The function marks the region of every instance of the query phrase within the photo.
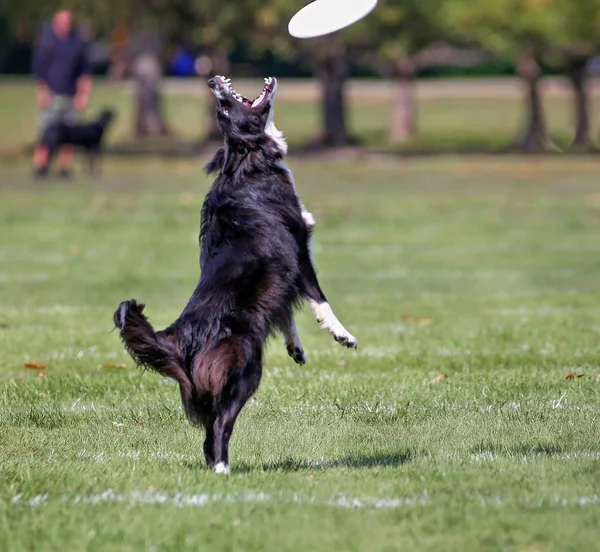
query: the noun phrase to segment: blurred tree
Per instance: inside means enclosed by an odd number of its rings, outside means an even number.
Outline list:
[[[281,57],[292,58],[308,65],[319,82],[321,95],[320,105],[321,111],[321,134],[317,137],[315,145],[333,146],[337,147],[356,143],[348,128],[346,87],[349,74],[349,59],[353,46],[359,37],[356,32],[356,26],[324,37],[311,39],[295,39],[288,34],[288,22],[295,12],[309,2],[299,3],[295,0],[265,0],[256,7],[255,30],[249,45],[257,53],[269,52]]]
[[[135,139],[151,136],[172,134],[165,111],[162,87],[165,48],[175,36],[185,40],[196,21],[196,17],[187,0],[130,0],[126,2],[119,2],[115,0],[64,0],[61,5],[70,9],[80,17],[85,18],[95,31],[103,31],[106,35],[118,25],[126,25],[130,33],[125,55],[125,62],[134,80],[134,102],[132,134]]]
[[[524,132],[518,142],[520,146],[526,149],[548,149],[553,147],[547,126],[540,89],[542,61],[554,56],[569,40],[560,3],[567,0],[493,0],[455,0],[443,4],[439,13],[449,26],[455,29],[456,36],[473,41],[501,56],[507,56],[517,60],[516,71],[526,84],[526,119]]]
[[[587,148],[592,147],[591,112],[588,85],[588,69],[591,58],[597,52],[600,45],[600,0],[561,0],[560,9],[564,16],[564,24],[569,36],[567,45],[564,49],[565,63],[565,72],[571,83],[574,94],[574,135],[572,144],[574,147]]]
[[[229,75],[230,71],[229,55],[237,45],[249,46],[254,35],[256,10],[263,4],[257,0],[238,0],[234,2],[224,2],[220,0],[188,0],[197,20],[192,33],[192,38],[203,45],[206,51],[207,65],[205,69],[207,75]],[[207,118],[207,140],[221,140],[221,136],[216,126],[214,97],[206,86],[206,102],[209,112]]]
[[[405,142],[413,138],[417,131],[416,116],[415,80],[419,73],[428,68],[446,66],[467,66],[481,63],[487,59],[483,51],[476,49],[462,49],[450,43],[451,34],[443,18],[439,17],[439,8],[442,0],[382,0],[372,14],[357,26],[357,36],[361,37],[361,41],[357,45],[357,55],[375,69],[380,75],[392,78],[392,113],[389,136],[391,142]]]

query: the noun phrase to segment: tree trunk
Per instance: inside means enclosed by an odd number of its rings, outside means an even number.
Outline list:
[[[572,85],[575,97],[575,132],[572,146],[583,148],[587,148],[592,145],[591,132],[591,116],[589,92],[587,88],[587,70],[588,56],[571,56],[568,62],[567,73]]]
[[[136,139],[148,136],[169,135],[170,131],[165,119],[164,114],[161,89],[162,71],[158,56],[149,49],[136,56],[133,62],[133,73],[135,80],[135,99],[136,103],[133,134]]]
[[[405,143],[414,138],[416,131],[416,102],[414,82],[415,72],[415,67],[411,60],[406,59],[396,63],[394,74],[392,96],[392,116],[390,130],[390,141],[393,143]]]
[[[542,99],[540,91],[541,71],[539,64],[534,55],[525,52],[520,58],[517,69],[519,76],[525,81],[527,89],[526,110],[527,115],[525,131],[522,137],[519,141],[519,146],[528,150],[547,150],[553,147],[548,131],[544,112]]]
[[[322,144],[327,146],[336,147],[347,145],[353,142],[348,133],[347,127],[346,100],[345,87],[348,75],[348,64],[347,55],[344,45],[334,40],[329,43],[329,48],[324,58],[318,63],[316,73],[317,77],[320,82],[322,95],[321,110],[323,132],[322,137]]]

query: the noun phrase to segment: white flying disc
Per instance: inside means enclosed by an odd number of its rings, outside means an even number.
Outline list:
[[[376,6],[378,0],[316,0],[298,11],[289,22],[288,31],[295,38],[311,38],[326,35],[352,25],[370,13]]]

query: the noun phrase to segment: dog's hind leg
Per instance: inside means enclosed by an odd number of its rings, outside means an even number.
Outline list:
[[[284,338],[284,344],[289,355],[297,364],[302,365],[306,363],[306,356],[302,345],[293,314],[289,312],[281,328]]]
[[[248,362],[240,374],[232,380],[225,391],[213,425],[214,435],[214,454],[215,460],[214,471],[219,474],[229,474],[228,448],[234,425],[239,413],[258,387],[262,373],[262,361],[260,353]]]
[[[214,429],[214,424],[215,420],[212,416],[211,418],[205,421],[205,426],[206,434],[204,443],[203,448],[205,459],[207,466],[212,467],[214,466],[215,460],[214,442],[215,438]]]

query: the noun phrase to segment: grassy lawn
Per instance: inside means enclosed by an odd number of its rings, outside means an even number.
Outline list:
[[[207,185],[199,161],[109,161],[102,181],[31,184],[24,165],[0,167],[0,551],[344,550],[353,551],[429,550],[594,551],[600,539],[600,287],[600,225],[599,162],[592,159],[544,160],[441,158],[434,161],[292,161],[300,193],[317,219],[315,255],[323,286],[339,317],[360,342],[357,352],[340,349],[305,311],[297,319],[309,360],[303,368],[292,364],[278,338],[269,344],[262,388],[242,413],[231,443],[231,477],[217,476],[203,467],[200,434],[185,423],[176,387],[156,375],[135,370],[112,329],[111,316],[119,301],[133,297],[147,303],[147,313],[158,328],[170,323],[180,312],[197,280],[197,238],[199,210]],[[40,363],[46,369],[26,369],[24,363]]]
[[[468,80],[465,85],[465,97],[456,97],[456,91],[445,97],[443,91],[433,96],[425,94],[418,104],[418,121],[419,133],[413,142],[400,147],[415,149],[503,147],[512,144],[521,131],[522,99],[518,93],[506,93],[499,87],[496,95],[487,91],[480,96],[469,92]],[[36,126],[35,96],[33,86],[26,80],[0,86],[0,115],[4,128],[0,133],[0,154],[32,141]],[[391,104],[389,93],[379,87],[371,96],[363,84],[360,93],[349,93],[349,128],[368,146],[389,147],[388,138]],[[313,92],[308,99],[303,99],[301,94],[294,93],[294,84],[282,80],[277,108],[277,125],[284,129],[292,146],[302,145],[314,138],[320,131],[320,107]],[[198,79],[196,83],[181,87],[173,86],[165,96],[166,111],[178,139],[185,141],[197,140],[203,135],[206,97],[204,80]],[[111,85],[98,81],[88,114],[92,116],[104,106],[110,106],[117,110],[119,118],[111,134],[112,145],[129,141],[132,122],[132,97],[129,85]],[[567,146],[570,142],[573,130],[572,99],[563,94],[547,93],[545,104],[549,127],[558,143]],[[240,90],[252,97],[263,84],[242,82]],[[595,90],[592,101],[594,112],[600,110],[600,94]],[[430,91],[435,84],[425,84]]]

